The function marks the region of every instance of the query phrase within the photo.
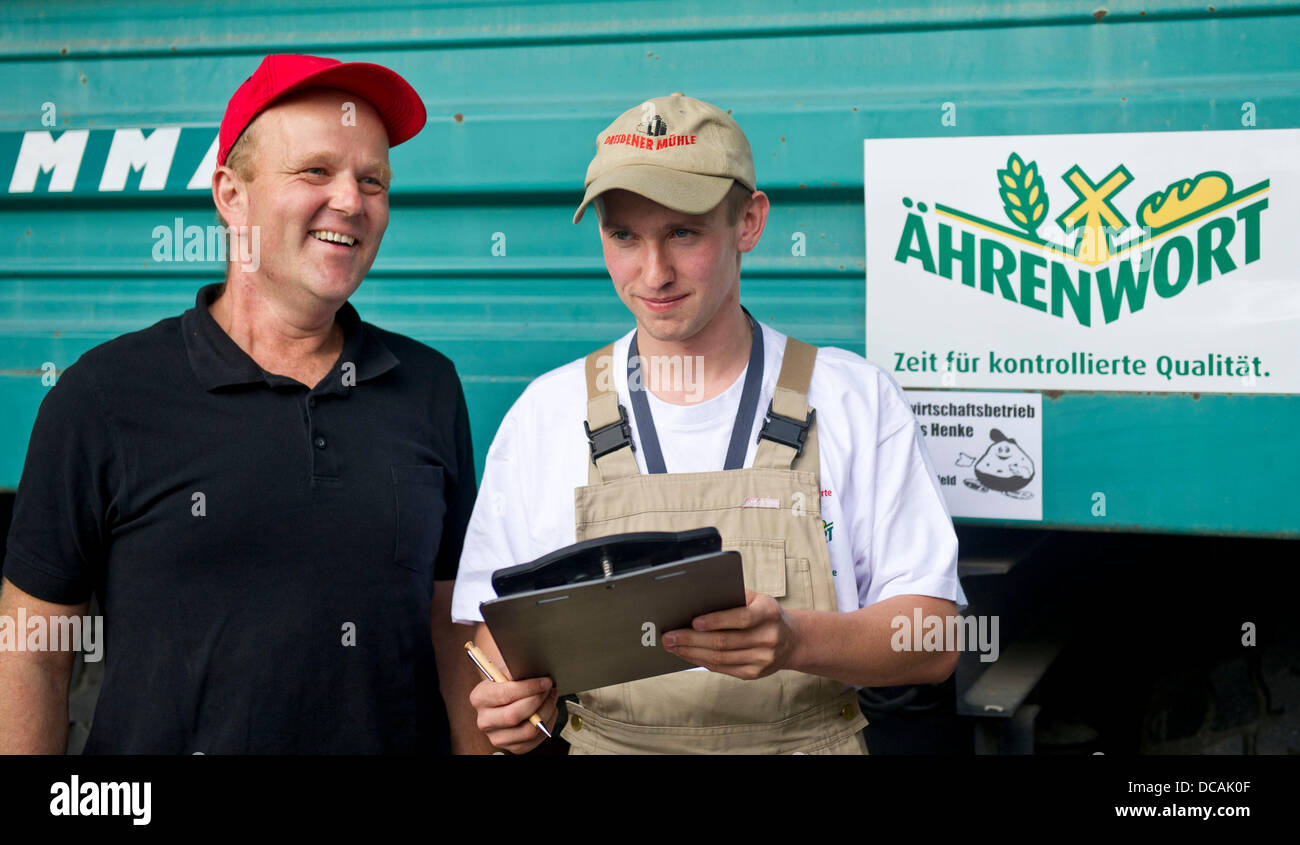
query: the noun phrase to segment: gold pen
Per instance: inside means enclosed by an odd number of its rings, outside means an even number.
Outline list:
[[[483,651],[472,642],[467,642],[464,646],[470,659],[487,679],[497,683],[507,682],[508,680],[492,662]],[[537,727],[546,737],[551,738],[552,734],[547,728],[538,714],[534,713],[529,717],[529,721]]]

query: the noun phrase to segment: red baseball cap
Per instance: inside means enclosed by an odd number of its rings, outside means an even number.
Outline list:
[[[377,64],[357,62],[344,63],[329,58],[290,54],[267,55],[256,70],[237,90],[229,102],[220,127],[217,164],[224,165],[231,148],[252,120],[275,101],[291,93],[308,88],[321,87],[339,89],[352,93],[368,101],[378,112],[387,130],[390,147],[400,144],[417,134],[426,123],[427,113],[420,96],[406,80],[394,71]]]

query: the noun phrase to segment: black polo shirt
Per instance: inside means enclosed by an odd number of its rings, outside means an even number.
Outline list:
[[[336,314],[346,338],[335,369],[315,389],[264,371],[217,325],[207,308],[222,286],[201,288],[195,309],[94,348],[64,372],[40,406],[18,491],[3,574],[21,589],[45,601],[73,605],[99,592],[105,621],[105,676],[86,753],[344,753],[441,751],[447,748],[447,720],[439,696],[429,621],[433,581],[454,579],[476,488],[469,424],[461,383],[449,359],[423,344],[363,322],[348,303]]]

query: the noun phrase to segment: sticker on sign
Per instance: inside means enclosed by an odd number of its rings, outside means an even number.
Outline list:
[[[1041,393],[1031,393],[910,390],[906,392],[951,516],[960,517],[1042,521],[1043,466]]]

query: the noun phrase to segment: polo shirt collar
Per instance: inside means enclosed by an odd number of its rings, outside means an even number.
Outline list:
[[[224,387],[261,383],[273,386],[293,386],[299,384],[288,377],[266,372],[226,334],[211,315],[208,306],[218,297],[225,284],[216,282],[199,289],[194,307],[181,316],[183,338],[191,365],[201,385],[209,391]],[[378,376],[398,365],[400,361],[374,332],[368,331],[354,307],[345,302],[335,315],[344,332],[343,350],[333,370],[313,391],[319,394],[331,393],[346,394],[349,385],[344,384],[344,376],[354,373],[356,383]],[[347,370],[349,363],[356,369]]]

